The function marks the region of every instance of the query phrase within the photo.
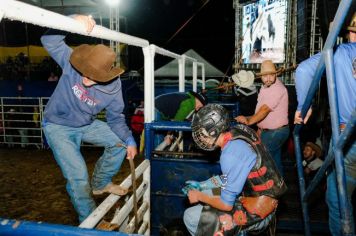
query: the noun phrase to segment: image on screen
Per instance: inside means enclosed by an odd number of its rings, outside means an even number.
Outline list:
[[[259,0],[259,1],[243,6],[242,35],[243,39],[242,44],[242,63],[260,63],[264,60],[269,59],[276,63],[283,63],[285,59],[285,55],[284,46],[286,38],[285,29],[286,31],[287,9],[287,0]]]

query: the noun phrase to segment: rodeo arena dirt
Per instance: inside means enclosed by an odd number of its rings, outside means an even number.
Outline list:
[[[71,203],[65,187],[66,183],[64,178],[60,171],[60,169],[54,159],[50,149],[39,150],[34,146],[12,148],[8,148],[3,144],[0,149],[0,180],[1,184],[0,193],[0,215],[5,218],[37,221],[75,226],[79,224],[77,215]],[[89,174],[93,173],[95,163],[102,153],[102,148],[84,147],[82,151],[85,158]],[[128,160],[124,162],[120,170],[113,180],[116,183],[121,183],[130,173],[130,168]],[[105,194],[94,198],[98,205],[103,201],[106,196]],[[143,159],[142,157],[135,158],[135,164],[137,167]]]

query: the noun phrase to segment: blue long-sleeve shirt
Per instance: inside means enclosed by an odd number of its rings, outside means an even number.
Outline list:
[[[251,170],[254,166],[256,162],[257,155],[249,144],[242,140],[238,139],[229,141],[222,150],[220,160],[223,182],[222,186],[221,195],[221,199],[225,204],[230,205],[234,205],[236,199],[241,192],[248,176]]]
[[[356,43],[340,44],[334,54],[334,59],[335,79],[337,94],[337,99],[339,110],[339,123],[347,123],[351,116],[353,110],[356,109]],[[297,110],[300,111],[303,105],[312,80],[315,74],[317,66],[321,56],[321,54],[319,53],[302,62],[298,67],[296,71],[296,86],[298,105]]]
[[[123,112],[124,108],[124,104],[122,96],[122,91],[120,78],[112,81],[112,82],[104,85],[96,84],[90,87],[85,87],[82,83],[82,77],[72,66],[69,60],[73,50],[64,42],[65,35],[42,35],[41,42],[50,55],[58,64],[62,69],[62,74],[57,86],[46,106],[44,114],[44,123],[48,122],[71,127],[80,127],[91,124],[94,121],[97,114],[105,108],[107,123],[115,134],[129,146],[137,146],[131,132],[126,124]]]

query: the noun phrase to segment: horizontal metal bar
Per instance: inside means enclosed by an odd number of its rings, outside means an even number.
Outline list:
[[[128,235],[117,231],[113,232],[90,229],[85,229],[72,226],[64,225],[51,224],[40,222],[23,221],[15,220],[4,219],[0,218],[0,235],[5,236],[25,236],[23,235],[30,236],[102,236],[117,235],[115,236],[122,235]]]
[[[70,17],[66,16],[53,12],[34,6],[22,2],[11,0],[1,0],[0,8],[0,12],[4,12],[4,18],[21,21],[55,29],[62,30],[87,36],[116,41],[130,45],[141,47],[145,47],[149,45],[148,41],[143,39],[122,33],[111,30],[102,26],[96,25],[90,34],[87,33],[85,27],[79,22]]]
[[[168,130],[187,131],[191,131],[191,122],[184,122],[166,121],[158,121],[160,122],[145,123],[145,126],[149,126],[151,129],[156,130]]]
[[[206,155],[202,153],[186,152],[182,152],[166,151],[152,151],[153,154],[162,155],[175,155],[192,156],[204,156]]]
[[[162,48],[157,46],[153,44],[151,44],[150,47],[152,47],[154,49],[155,53],[165,56],[177,59],[181,59],[182,57],[181,55],[177,54]]]

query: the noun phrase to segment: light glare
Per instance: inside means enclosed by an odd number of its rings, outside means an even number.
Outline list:
[[[106,3],[111,6],[118,6],[120,1],[121,0],[106,0]]]

